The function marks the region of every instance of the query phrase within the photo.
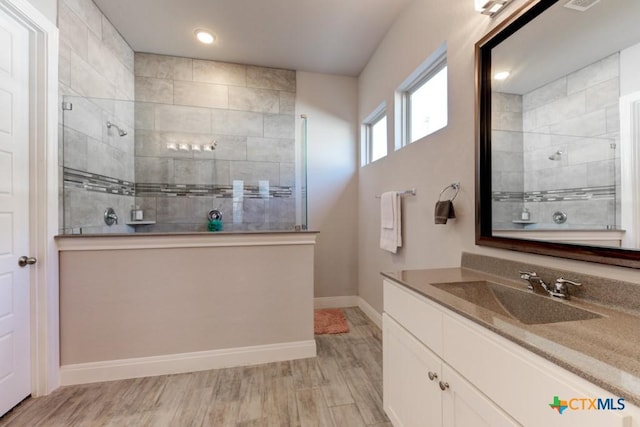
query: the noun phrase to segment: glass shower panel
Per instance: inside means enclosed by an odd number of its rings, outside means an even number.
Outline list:
[[[219,185],[217,162],[218,150],[225,149],[226,141],[220,140],[210,131],[210,111],[205,108],[193,108],[176,105],[146,102],[136,102],[135,114],[136,122],[135,167],[136,201],[151,223],[136,225],[135,232],[204,232],[208,230],[209,212],[215,209],[227,214],[221,205],[220,198],[229,190]],[[223,217],[223,222],[228,218]]]
[[[224,110],[145,102],[138,102],[67,96],[64,100],[61,128],[62,140],[60,158],[63,178],[61,196],[63,209],[61,233],[204,232],[208,230],[209,215],[212,210],[220,211],[224,231],[281,230],[306,229],[306,141],[296,141],[294,115],[264,116],[265,123],[271,119],[269,134],[253,135],[254,129],[238,128],[236,123],[227,123],[218,117]],[[114,210],[118,220],[111,225],[105,224],[105,212],[109,207]],[[216,120],[218,129],[213,133],[211,123]],[[131,213],[141,212],[142,218]]]
[[[307,170],[308,140],[308,118],[306,114],[300,116],[301,120],[300,137],[296,152],[296,156],[298,160],[296,163],[296,172],[297,191],[296,196],[297,200],[296,207],[296,229],[304,230],[308,230],[308,205],[307,190],[308,174]]]
[[[132,101],[65,96],[62,103],[61,148],[59,163],[62,171],[61,205],[63,209],[61,232],[65,234],[120,233],[130,231],[125,223],[130,212],[131,206],[135,203],[134,172],[134,105]],[[110,226],[105,222],[105,213],[111,207],[119,219]]]

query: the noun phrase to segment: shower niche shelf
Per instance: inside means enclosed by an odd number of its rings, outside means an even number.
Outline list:
[[[156,224],[156,221],[149,221],[143,220],[141,221],[131,221],[126,223],[126,225],[131,226],[150,225]]]

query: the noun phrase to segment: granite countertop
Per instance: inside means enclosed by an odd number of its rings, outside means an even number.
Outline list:
[[[525,324],[505,315],[499,314],[474,304],[436,287],[431,284],[477,281],[490,281],[520,289],[526,289],[526,283],[463,268],[409,270],[382,273],[382,275],[415,291],[433,301],[457,313],[603,388],[635,405],[640,406],[640,316],[611,307],[573,297],[569,304],[600,314],[601,318],[545,324]]]

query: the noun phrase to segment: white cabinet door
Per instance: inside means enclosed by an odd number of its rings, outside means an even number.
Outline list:
[[[438,427],[442,425],[442,393],[437,384],[440,378],[441,360],[388,315],[383,314],[383,380],[384,408],[393,425],[397,427]],[[439,376],[430,380],[430,374]]]
[[[443,427],[494,427],[521,426],[516,421],[446,364],[443,364],[442,377],[441,381],[445,389],[443,393]]]

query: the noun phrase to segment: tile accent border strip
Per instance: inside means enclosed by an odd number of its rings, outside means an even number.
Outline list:
[[[64,187],[83,188],[89,191],[99,192],[120,195],[135,196],[135,183],[97,174],[82,171],[64,167],[63,170]]]
[[[234,198],[234,187],[231,185],[208,185],[186,184],[146,183],[137,183],[135,186],[136,196],[159,197],[174,197],[187,196],[191,197],[206,196],[212,196],[218,198]],[[249,185],[243,185],[243,197],[248,198],[287,198],[292,197],[293,193],[292,187],[288,186],[268,186],[268,195],[262,191],[261,186]]]
[[[88,191],[100,192],[118,195],[145,197],[199,197],[206,196],[218,198],[231,198],[235,197],[233,185],[214,185],[151,183],[135,183],[97,174],[64,167],[63,172],[64,187],[82,188]],[[254,199],[279,198],[293,198],[293,186],[277,186],[269,185],[267,192],[263,187],[255,185],[244,185],[242,197]]]
[[[518,201],[529,202],[571,201],[594,200],[592,199],[607,200],[614,200],[616,193],[614,184],[613,185],[603,186],[565,189],[549,190],[518,192],[492,191],[492,200],[498,202],[514,202]]]

